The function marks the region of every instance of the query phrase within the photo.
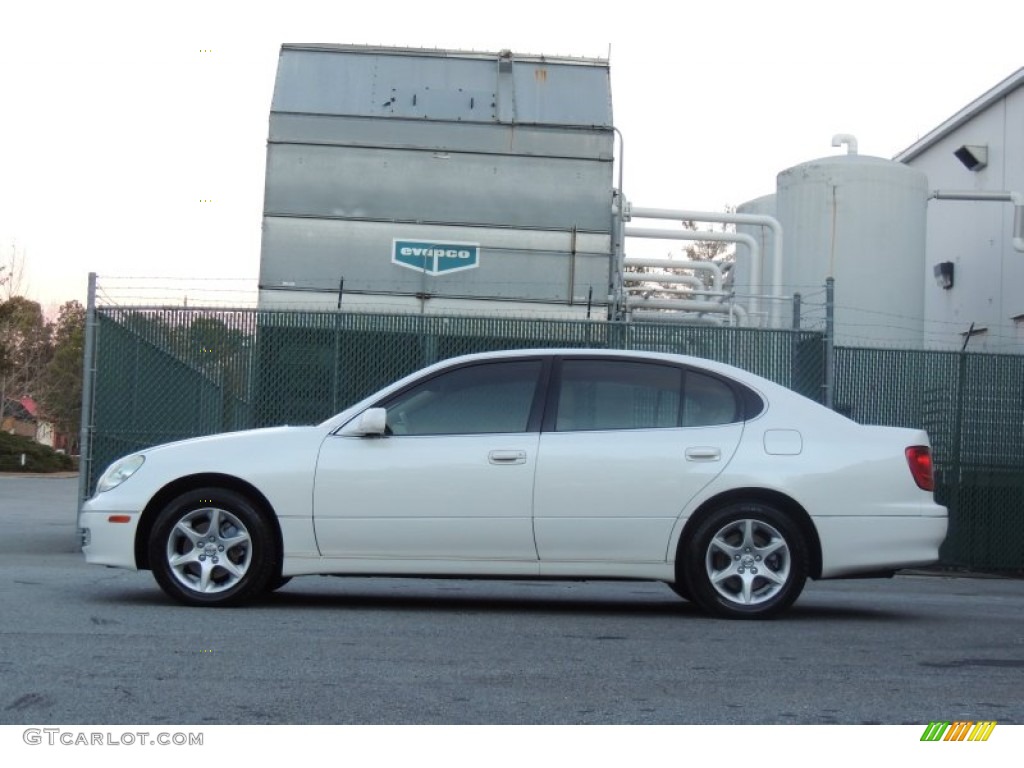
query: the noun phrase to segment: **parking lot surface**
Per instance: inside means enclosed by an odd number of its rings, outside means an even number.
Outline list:
[[[1024,723],[1024,580],[908,574],[888,580],[811,583],[792,611],[774,622],[738,622],[707,618],[659,583],[432,580],[302,577],[257,604],[241,609],[184,608],[169,601],[148,574],[87,566],[78,550],[75,527],[77,478],[0,476],[0,723],[161,723],[194,724],[269,723],[433,723],[912,724],[961,719]]]

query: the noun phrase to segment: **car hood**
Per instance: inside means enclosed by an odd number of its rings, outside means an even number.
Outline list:
[[[156,445],[136,452],[147,456],[154,456],[183,451],[202,451],[206,449],[216,450],[238,448],[243,446],[247,448],[267,444],[273,444],[282,440],[289,442],[295,437],[320,435],[325,434],[322,428],[314,426],[280,426],[214,434]]]

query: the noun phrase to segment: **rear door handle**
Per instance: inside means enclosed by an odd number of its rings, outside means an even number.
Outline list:
[[[517,450],[494,450],[489,452],[488,457],[490,463],[494,465],[517,465],[526,463],[526,452]]]
[[[688,461],[719,461],[721,458],[721,450],[715,447],[702,446],[700,447],[693,447],[685,449],[685,456]]]

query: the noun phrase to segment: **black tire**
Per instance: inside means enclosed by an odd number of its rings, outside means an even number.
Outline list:
[[[667,585],[682,599],[688,602],[692,602],[692,595],[687,585],[684,580],[677,578],[676,582],[667,582]]]
[[[685,580],[692,593],[694,602],[705,611],[724,618],[753,619],[775,616],[790,607],[804,589],[808,571],[807,544],[799,526],[788,515],[769,505],[757,502],[741,502],[715,511],[704,520],[687,540],[681,551]]]
[[[159,514],[152,529],[149,544],[149,561],[155,578],[162,589],[175,600],[190,606],[223,606],[240,604],[267,591],[278,570],[275,538],[268,522],[259,509],[245,496],[226,489],[207,487],[187,492],[168,503]]]
[[[293,578],[289,576],[277,576],[271,580],[267,588],[267,593],[276,591],[287,585]]]

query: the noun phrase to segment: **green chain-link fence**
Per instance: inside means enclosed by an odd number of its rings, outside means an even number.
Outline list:
[[[737,365],[822,402],[826,363],[822,335],[812,332],[585,321],[203,309],[100,308],[96,316],[94,397],[90,456],[85,457],[86,493],[91,493],[100,472],[114,458],[154,444],[216,432],[280,424],[317,423],[386,384],[425,365],[463,353],[517,348],[582,347],[649,350],[688,354]],[[946,565],[991,569],[1024,569],[1024,357],[890,350],[836,348],[834,406],[858,422],[925,428],[933,439],[938,471],[937,498],[951,508],[951,531],[942,554]]]
[[[943,564],[983,570],[1024,570],[1024,356],[893,350],[837,348],[835,352],[835,408],[861,423],[923,428],[930,434],[936,463],[936,499],[950,509],[950,531],[942,550]]]

